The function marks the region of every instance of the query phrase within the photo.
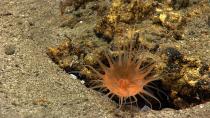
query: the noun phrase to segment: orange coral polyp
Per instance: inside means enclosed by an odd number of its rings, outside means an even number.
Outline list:
[[[99,76],[101,84],[102,85],[96,86],[99,87],[104,88],[109,90],[109,92],[107,95],[108,97],[111,93],[113,98],[114,95],[117,95],[119,98],[121,106],[123,102],[124,101],[128,98],[132,97],[136,100],[138,99],[134,96],[139,95],[144,98],[140,93],[143,93],[155,99],[159,102],[159,100],[150,93],[145,90],[144,89],[144,88],[148,83],[158,79],[151,76],[147,77],[151,72],[154,66],[154,64],[149,65],[141,67],[143,65],[141,65],[143,60],[139,59],[139,55],[137,55],[135,51],[130,48],[131,49],[127,51],[126,52],[124,48],[124,53],[120,55],[119,55],[118,59],[114,60],[108,53],[104,53],[109,63],[109,67],[105,65],[100,61],[98,60],[99,66],[103,69],[104,73],[105,74],[102,74],[97,71],[92,67],[88,66]]]
[[[144,77],[140,74],[136,74],[139,73],[139,69],[136,69],[136,66],[132,65],[125,67],[123,67],[127,65],[125,65],[119,66],[118,63],[116,63],[112,66],[106,71],[104,76],[103,78],[103,82],[104,86],[108,88],[112,93],[117,95],[118,96],[123,97],[127,97],[134,96],[140,92],[141,92],[143,88],[141,87],[142,85],[140,84],[144,83]]]

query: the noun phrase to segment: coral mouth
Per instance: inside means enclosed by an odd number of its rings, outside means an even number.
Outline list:
[[[116,84],[116,85],[111,84],[111,85],[109,84],[105,85],[112,93],[117,95],[118,96],[127,98],[128,97],[137,95],[141,90],[142,92],[140,85],[137,83],[133,83],[133,84],[127,80],[123,79],[119,80]],[[107,83],[109,82],[104,82]]]

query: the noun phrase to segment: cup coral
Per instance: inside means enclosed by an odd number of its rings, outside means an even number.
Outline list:
[[[147,84],[153,81],[158,79],[157,77],[153,76],[152,76],[151,72],[153,69],[155,65],[154,63],[147,64],[143,63],[144,59],[145,59],[144,55],[140,55],[136,52],[140,50],[135,50],[132,43],[127,47],[123,47],[123,52],[115,59],[106,51],[105,50],[105,55],[107,60],[110,66],[106,66],[102,61],[98,60],[98,64],[99,64],[103,71],[103,74],[95,69],[91,66],[87,66],[96,73],[98,79],[94,80],[99,83],[95,86],[92,88],[100,88],[105,90],[109,90],[109,92],[105,95],[107,96],[111,96],[111,99],[115,96],[119,97],[119,102],[121,107],[127,99],[132,103],[133,102],[137,102],[136,94],[137,95],[138,95],[151,105],[151,103],[143,96],[145,95],[149,96],[156,100],[160,103],[160,101],[151,93],[145,89],[145,87],[154,89],[154,87]]]

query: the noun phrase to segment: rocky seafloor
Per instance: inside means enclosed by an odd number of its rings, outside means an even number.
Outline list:
[[[117,0],[113,1],[105,0],[91,0],[74,2],[66,8],[62,16],[59,6],[59,2],[47,0],[2,0],[0,3],[0,68],[0,117],[4,118],[17,117],[33,117],[37,118],[46,117],[68,117],[85,118],[94,117],[109,118],[134,117],[149,118],[164,117],[168,118],[177,117],[190,117],[195,118],[200,117],[207,118],[210,114],[210,87],[209,71],[210,59],[209,53],[210,47],[210,8],[208,0],[150,0],[146,1],[128,0]],[[156,73],[160,74],[161,82],[161,89],[166,90],[170,100],[165,107],[160,110],[148,110],[132,111],[128,110],[122,111],[117,108],[117,103],[106,98],[99,92],[86,87],[83,80],[82,81],[65,72],[70,72],[77,73],[79,70],[87,79],[92,75],[83,65],[89,65],[97,67],[96,58],[105,59],[101,53],[104,49],[125,44],[131,40],[136,41],[146,49],[149,57],[160,62],[155,68]],[[130,34],[136,35],[131,39]]]

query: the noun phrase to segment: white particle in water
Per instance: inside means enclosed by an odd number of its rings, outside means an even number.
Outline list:
[[[83,80],[79,81],[82,83],[80,84],[85,84],[85,81]]]
[[[76,80],[77,78],[78,77],[73,74],[70,74],[71,78]]]

